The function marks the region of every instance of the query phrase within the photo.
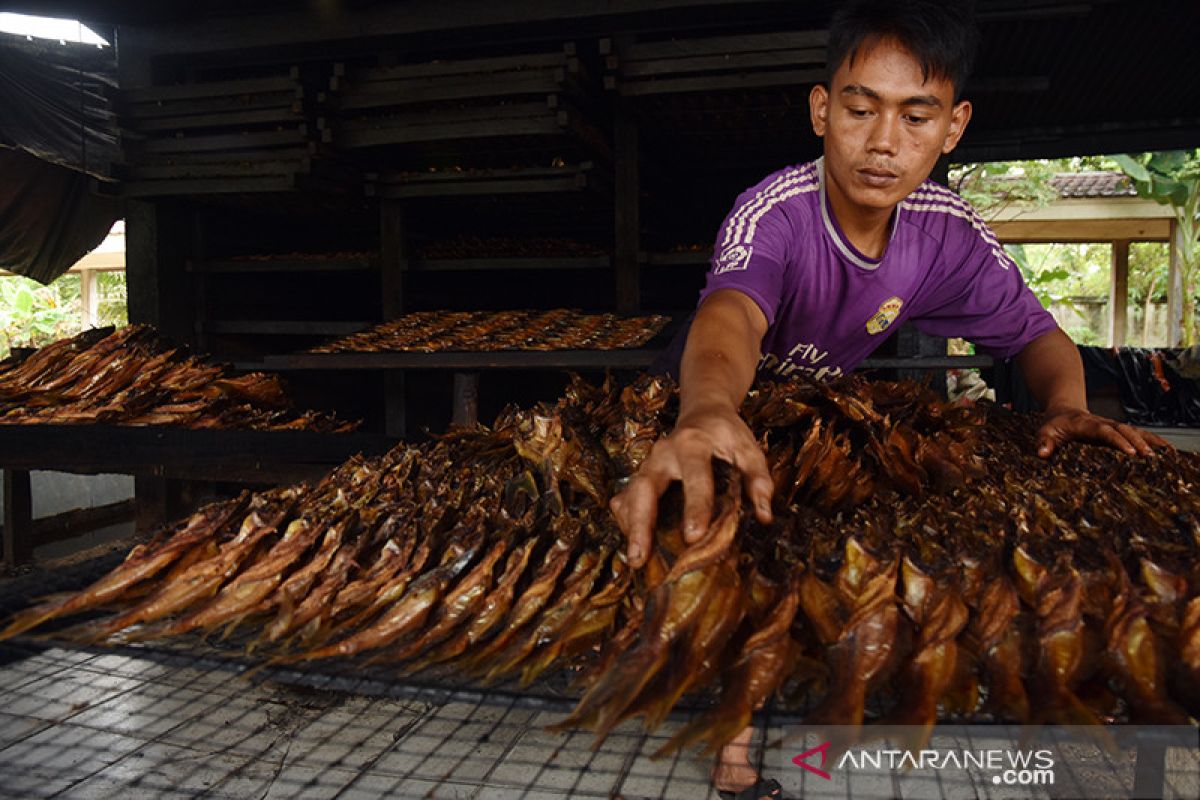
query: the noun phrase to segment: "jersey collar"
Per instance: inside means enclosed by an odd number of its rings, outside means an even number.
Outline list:
[[[887,253],[886,247],[884,256],[877,260],[868,258],[855,248],[844,236],[836,220],[829,209],[826,190],[826,179],[824,167],[824,159],[822,155],[816,162],[819,179],[819,202],[825,230],[842,256],[857,267],[864,270],[873,271],[879,267]],[[899,203],[893,212],[888,244],[889,249],[898,228],[900,209]]]

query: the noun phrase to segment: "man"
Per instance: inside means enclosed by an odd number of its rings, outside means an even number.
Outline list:
[[[969,5],[958,0],[853,0],[843,5],[831,21],[828,50],[829,85],[814,86],[809,97],[813,131],[825,141],[822,160],[777,172],[741,196],[719,232],[707,284],[686,341],[680,369],[680,412],[675,430],[659,442],[626,489],[611,501],[614,515],[627,536],[629,562],[638,568],[647,561],[658,499],[673,480],[684,484],[684,539],[696,542],[708,527],[713,501],[712,457],[730,461],[743,471],[747,496],[760,522],[770,522],[772,485],[764,455],[737,411],[759,370],[785,376],[803,373],[825,380],[849,371],[905,320],[931,334],[966,337],[1000,358],[1015,357],[1043,411],[1038,454],[1048,457],[1060,444],[1074,439],[1103,442],[1131,454],[1150,455],[1156,436],[1088,414],[1079,352],[1024,285],[1020,273],[975,211],[955,194],[927,179],[939,157],[954,150],[970,119],[973,107],[959,96],[973,57],[977,37]],[[778,797],[778,783],[761,781],[747,760],[749,729],[723,751],[712,777],[718,790],[745,790],[745,797]]]

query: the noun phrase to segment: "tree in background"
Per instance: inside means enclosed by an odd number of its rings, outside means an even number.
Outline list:
[[[1153,200],[1172,209],[1178,230],[1179,268],[1183,291],[1183,335],[1185,344],[1191,346],[1197,343],[1195,311],[1200,261],[1200,149],[1189,151],[1177,151],[1115,156],[1114,160],[1133,182],[1139,195]]]
[[[1049,183],[1057,172],[1064,171],[1064,160],[1014,161],[961,164],[950,168],[949,180],[950,188],[965,199],[989,222],[1009,208],[1036,208],[1046,205],[1058,197],[1057,192]]]

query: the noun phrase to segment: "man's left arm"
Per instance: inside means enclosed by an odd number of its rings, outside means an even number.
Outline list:
[[[1159,437],[1131,426],[1092,414],[1087,409],[1084,373],[1077,347],[1061,329],[1056,328],[1028,342],[1015,357],[1028,386],[1044,410],[1043,422],[1038,434],[1038,454],[1043,457],[1049,457],[1059,445],[1075,440],[1099,442],[1119,449],[1130,455],[1152,455],[1153,447],[1170,446]]]

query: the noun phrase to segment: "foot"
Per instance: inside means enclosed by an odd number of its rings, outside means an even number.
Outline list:
[[[753,786],[758,782],[759,776],[757,771],[751,763],[749,757],[749,745],[754,731],[753,727],[747,727],[719,752],[712,774],[713,785],[720,792],[731,792],[735,794]]]

